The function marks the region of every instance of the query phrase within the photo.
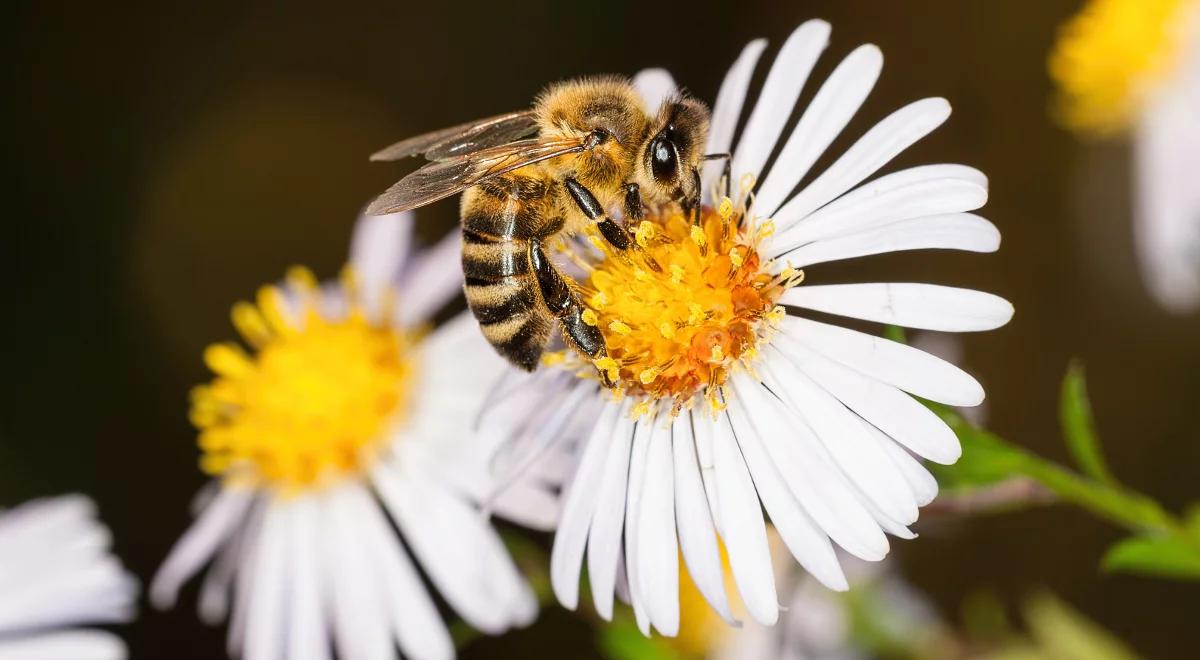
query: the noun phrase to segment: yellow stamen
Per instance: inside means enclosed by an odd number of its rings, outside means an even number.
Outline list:
[[[653,224],[647,221],[642,221],[637,228],[635,235],[635,239],[638,245],[645,249],[648,245],[648,241],[654,237],[655,233],[655,229]]]
[[[718,208],[718,215],[724,220],[729,220],[735,210],[732,201],[727,197],[723,197]]]
[[[590,326],[596,326],[598,322],[598,318],[597,313],[590,309],[587,309],[582,312],[581,317],[584,323]]]
[[[632,328],[627,324],[620,320],[614,320],[608,324],[608,328],[613,332],[623,335],[628,335],[632,332]]]
[[[637,398],[636,416],[657,408],[657,401],[669,398],[672,415],[692,406],[695,398],[716,409],[722,406],[720,392],[731,370],[757,354],[756,346],[772,330],[764,320],[784,288],[781,278],[763,268],[756,247],[763,234],[751,221],[741,222],[746,210],[727,199],[720,209],[702,208],[699,224],[693,224],[693,217],[674,204],[651,215],[639,226],[638,233],[646,238],[642,250],[619,251],[607,246],[601,249],[605,257],[595,264],[588,279],[582,282],[584,300],[603,300],[606,304],[589,306],[604,334],[609,356],[594,363],[622,391]],[[651,259],[664,267],[655,270],[648,265]]]
[[[386,429],[401,417],[408,397],[412,369],[411,352],[412,337],[385,325],[371,324],[352,290],[345,290],[351,311],[343,318],[326,318],[315,307],[316,300],[305,293],[317,292],[319,284],[307,269],[291,269],[285,279],[296,294],[286,315],[280,290],[270,286],[260,288],[258,305],[238,302],[232,310],[235,326],[256,351],[252,354],[229,342],[208,346],[203,359],[216,376],[210,383],[192,389],[190,418],[199,430],[202,469],[211,474],[287,490],[313,487],[340,476],[362,472],[387,443]],[[343,279],[353,286],[352,274]]]

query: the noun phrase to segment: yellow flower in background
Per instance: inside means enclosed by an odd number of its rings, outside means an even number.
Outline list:
[[[459,239],[455,234],[425,253],[410,255],[411,216],[362,217],[355,232],[347,275],[337,282],[320,283],[305,269],[293,269],[282,284],[262,287],[256,303],[237,303],[231,317],[246,346],[231,342],[209,346],[204,359],[216,376],[193,391],[190,417],[198,429],[202,470],[216,478],[197,500],[197,519],[169,555],[151,585],[150,600],[156,607],[172,607],[183,584],[211,561],[200,592],[200,617],[213,623],[230,615],[229,652],[247,658],[331,658],[380,659],[453,657],[455,646],[420,573],[468,624],[491,635],[528,623],[537,615],[537,600],[479,506],[485,499],[497,514],[534,528],[549,529],[558,515],[554,496],[541,484],[519,480],[499,494],[486,459],[495,448],[473,434],[474,414],[506,367],[465,315],[425,333],[427,319],[460,290]]]
[[[1134,161],[1134,236],[1144,280],[1151,294],[1164,308],[1180,314],[1200,309],[1200,186],[1195,185],[1196,172],[1200,171],[1200,34],[1200,3],[1196,0],[1095,0],[1064,26],[1057,47],[1050,57],[1050,71],[1059,86],[1058,112],[1063,123],[1083,135],[1109,135],[1127,130],[1132,137]]]
[[[1092,0],[1085,8],[1062,27],[1058,42],[1049,62],[1050,72],[1059,86],[1058,110],[1062,121],[1072,129],[1085,133],[1105,134],[1125,130],[1136,116],[1154,86],[1177,70],[1179,53],[1186,40],[1181,28],[1186,11],[1194,4],[1191,0]]]

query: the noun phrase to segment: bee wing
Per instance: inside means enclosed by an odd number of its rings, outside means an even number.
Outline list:
[[[409,138],[389,146],[371,155],[370,161],[393,161],[421,154],[431,161],[441,161],[460,155],[512,142],[536,133],[537,125],[534,110],[527,110],[502,114]]]
[[[441,200],[494,177],[537,162],[585,150],[583,138],[528,139],[475,151],[428,164],[400,180],[371,203],[367,210],[368,215],[381,215],[413,209]]]

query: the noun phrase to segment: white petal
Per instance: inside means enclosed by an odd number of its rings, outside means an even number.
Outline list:
[[[782,332],[773,339],[773,345],[823,388],[871,424],[919,455],[942,464],[953,464],[961,454],[961,447],[953,431],[933,412],[896,387],[879,381],[812,350]]]
[[[246,523],[234,532],[219,551],[206,572],[201,585],[197,611],[200,620],[209,625],[216,626],[223,622],[228,615],[233,584],[247,551],[248,538],[257,534],[258,525],[261,520],[265,499],[259,498],[246,516]]]
[[[970,211],[980,208],[987,202],[987,181],[978,170],[960,165],[942,164],[913,167],[883,176],[848,193],[808,215],[776,220],[778,232],[770,246],[770,254],[778,255],[813,242],[857,233],[872,228],[920,217]]]
[[[718,94],[711,116],[706,153],[730,153],[733,138],[757,61],[767,44],[765,39],[757,39],[747,44],[725,77]],[[724,167],[722,161],[711,161],[704,166],[703,185],[705,190],[712,190],[718,182]]]
[[[771,347],[770,359],[763,360],[761,366],[764,378],[769,374],[772,380],[764,380],[779,397],[791,403],[793,410],[806,421],[818,440],[826,449],[837,465],[866,500],[890,518],[905,524],[913,523],[918,517],[918,507],[904,480],[886,454],[872,440],[863,428],[856,415],[818,386]]]
[[[831,27],[826,21],[810,20],[798,27],[786,40],[770,70],[757,102],[734,152],[732,167],[733,179],[735,183],[745,174],[761,177],[766,160],[772,151],[784,126],[791,114],[802,87],[821,53],[827,47]]]
[[[866,375],[921,397],[950,405],[975,406],[984,400],[984,389],[975,379],[954,365],[909,346],[857,331],[788,315],[783,321],[783,332],[813,350]]]
[[[688,411],[690,426],[696,447],[697,458],[705,494],[707,498],[709,510],[713,518],[713,523],[719,535],[724,534],[720,518],[720,508],[717,502],[717,486],[715,476],[715,466],[713,454],[713,435],[715,426],[709,413]]]
[[[923,249],[950,249],[985,253],[997,251],[1000,244],[1000,233],[992,223],[974,214],[957,213],[916,218],[875,227],[860,232],[812,242],[786,253],[786,261],[796,268],[802,268],[816,264],[877,254]]]
[[[287,525],[290,515],[286,505],[276,501],[270,504],[266,512],[261,532],[260,548],[255,559],[256,563],[250,588],[249,609],[247,615],[245,653],[246,660],[275,660],[284,656],[287,630],[287,623],[284,617],[285,581],[290,579],[285,574],[288,546]]]
[[[843,591],[849,587],[829,538],[817,526],[785,484],[776,466],[763,447],[760,428],[770,427],[750,418],[736,394],[729,406],[730,417],[738,431],[738,440],[758,493],[774,526],[797,561],[816,578],[831,589]]]
[[[591,434],[588,438],[573,481],[567,491],[558,529],[555,535],[550,564],[551,583],[555,594],[560,603],[572,610],[577,607],[580,571],[591,521],[597,505],[597,491],[603,478],[609,449],[614,439],[610,436],[618,409],[616,405],[607,405],[604,409]]]
[[[928,98],[901,108],[874,126],[828,169],[775,213],[776,220],[785,225],[806,216],[853,187],[876,171],[895,156],[939,126],[949,117],[951,107],[944,98]]]
[[[393,476],[379,468],[373,476],[377,489],[394,516],[408,544],[434,584],[452,607],[471,625],[488,634],[499,634],[515,622],[524,623],[531,608],[536,611],[532,598],[498,537],[481,515],[460,499],[411,468]]]
[[[673,465],[675,484],[675,508],[679,542],[689,575],[701,593],[723,619],[730,624],[736,623],[729,606],[724,584],[724,574],[716,539],[715,530],[699,469],[697,451],[691,429],[693,423],[690,412],[686,418],[681,416],[672,426]]]
[[[669,427],[663,427],[663,419],[656,419],[651,423],[652,429],[646,464],[648,478],[644,480],[639,525],[640,588],[652,623],[664,636],[677,636],[680,622],[678,546],[674,505],[674,477],[670,431]]]
[[[876,46],[868,44],[856,49],[841,62],[822,86],[804,112],[755,197],[755,212],[764,217],[771,217],[832,141],[837,137],[860,107],[877,80],[882,67],[882,54]]]
[[[627,478],[630,462],[630,452],[633,434],[633,423],[628,414],[630,404],[627,399],[623,404],[608,404],[619,411],[607,427],[607,436],[612,444],[607,455],[603,477],[596,493],[596,512],[589,531],[587,552],[588,558],[588,570],[594,604],[598,614],[606,621],[611,620],[617,568],[620,558],[622,531],[624,521]]]
[[[156,608],[165,609],[174,606],[179,588],[206,563],[242,521],[253,498],[252,490],[237,488],[223,488],[221,492],[175,545],[153,580],[149,592],[149,600]]]
[[[396,213],[382,216],[361,215],[356,223],[352,237],[349,263],[357,278],[363,300],[371,314],[379,314],[382,310],[382,304],[387,292],[396,284],[408,254],[412,233],[413,218],[411,213]]]
[[[0,660],[125,660],[127,653],[125,645],[119,637],[111,633],[97,630],[70,630],[22,637],[0,639]]]
[[[287,631],[288,635],[286,657],[290,660],[325,660],[330,658],[330,645],[324,611],[318,549],[320,544],[319,513],[312,495],[299,496],[289,507],[288,534],[287,544],[290,563],[287,570],[290,592],[288,596]]]
[[[629,587],[631,604],[639,630],[645,635],[650,636],[650,622],[641,590],[639,577],[640,565],[639,554],[642,550],[639,540],[642,493],[645,486],[647,461],[651,429],[644,418],[634,424],[628,481],[629,483],[626,503],[624,544],[625,548],[625,566]]]
[[[931,502],[936,496],[938,491],[938,485],[936,480],[926,468],[893,440],[869,424],[864,424],[879,446],[884,449],[907,481],[919,505],[924,506]]]
[[[1200,187],[1195,184],[1200,165],[1200,123],[1196,119],[1200,106],[1200,36],[1200,11],[1192,11],[1187,28],[1193,36],[1172,78],[1157,86],[1137,121],[1134,134],[1135,198],[1134,238],[1143,275],[1152,295],[1168,310],[1178,313],[1192,312],[1200,308]]]
[[[358,483],[350,483],[330,489],[322,499],[321,523],[323,531],[322,571],[327,590],[331,595],[330,607],[334,631],[334,642],[339,657],[358,658],[365,660],[390,660],[396,656],[391,640],[386,593],[374,567],[378,554],[377,541],[368,534],[371,511],[378,509]]]
[[[789,289],[780,298],[781,303],[859,319],[922,329],[952,332],[964,332],[990,330],[1003,326],[1012,318],[1013,310],[1011,303],[993,294],[967,289],[920,283],[865,283],[854,284],[802,286]]]
[[[660,68],[651,68],[640,71],[633,79],[634,88],[644,101],[646,108],[650,113],[655,113],[662,103],[670,96],[676,93],[677,89],[675,81],[667,70]]]
[[[0,548],[0,558],[7,562],[13,561],[14,553],[24,549],[36,548],[39,552],[43,550],[42,541],[53,543],[59,540],[70,538],[93,526],[93,521],[97,514],[97,507],[91,499],[82,495],[76,494],[32,500],[8,511],[0,510],[0,540],[6,541]]]
[[[718,499],[723,525],[722,533],[735,583],[751,617],[764,625],[773,625],[778,617],[778,605],[771,560],[759,498],[739,446],[732,423],[727,414],[715,422],[713,442],[716,481],[718,488]]]
[[[855,556],[872,561],[881,559],[889,549],[888,542],[864,504],[807,425],[782,400],[759,384],[743,375],[739,380],[737,394],[749,416],[760,429],[759,437],[786,484],[811,518],[839,545]]]
[[[234,575],[234,604],[226,644],[229,655],[234,656],[241,655],[245,640],[255,571],[258,567],[257,558],[261,548],[262,526],[271,496],[259,497],[254,503],[241,531],[240,549]]]
[[[396,287],[399,295],[395,311],[398,323],[403,327],[411,327],[425,322],[447,303],[461,292],[463,281],[461,261],[461,232],[453,230],[435,244],[424,249],[415,256],[404,270]]]
[[[380,508],[373,502],[369,502],[372,506],[364,506],[361,531],[368,553],[365,564],[372,574],[371,578],[378,581],[384,597],[382,606],[390,625],[390,629],[405,657],[435,660],[454,657],[454,645],[442,620],[420,577]],[[363,501],[369,497],[364,490],[356,494]]]

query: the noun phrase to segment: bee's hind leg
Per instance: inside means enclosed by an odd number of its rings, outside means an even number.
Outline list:
[[[586,323],[582,317],[584,309],[577,296],[547,257],[539,240],[530,240],[529,254],[530,264],[536,277],[543,300],[549,310],[559,321],[562,327],[564,339],[576,349],[594,361],[608,356],[604,336],[597,327]],[[605,371],[598,368],[600,378],[605,387],[612,388],[614,384]]]

